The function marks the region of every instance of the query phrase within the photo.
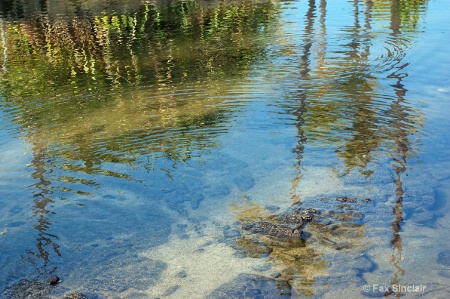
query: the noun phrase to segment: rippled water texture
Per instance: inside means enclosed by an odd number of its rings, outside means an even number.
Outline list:
[[[8,0],[0,3],[0,298],[8,298],[91,298],[361,298],[365,297],[444,298],[450,297],[450,204],[450,130],[450,36],[448,24],[449,5],[445,0],[252,2],[178,1],[30,1]]]

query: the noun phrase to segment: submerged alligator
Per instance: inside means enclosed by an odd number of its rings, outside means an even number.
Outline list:
[[[301,238],[302,232],[302,228],[304,224],[313,220],[315,214],[319,214],[319,210],[310,208],[308,209],[299,209],[289,213],[285,213],[269,217],[270,221],[259,221],[247,223],[242,226],[243,229],[256,233],[264,234],[278,237],[283,238]]]
[[[346,215],[349,218],[356,216],[360,216],[359,213],[352,213],[351,209],[345,213],[339,212],[348,204],[352,204],[358,201],[356,198],[342,197],[338,197],[334,200],[342,204],[335,209],[322,213],[317,208],[295,208],[290,211],[279,214],[272,215],[263,220],[257,221],[247,222],[242,225],[242,229],[252,233],[272,236],[280,238],[302,238],[302,228],[309,222],[320,222],[320,220],[315,221],[316,217],[322,214],[323,218],[334,218],[335,220],[341,218],[341,222],[344,221]],[[368,198],[361,201],[367,203],[372,201]]]
[[[312,281],[316,273],[325,273],[327,268],[327,262],[322,256],[322,248],[332,248],[336,250],[356,249],[360,245],[364,246],[364,231],[361,227],[364,216],[360,211],[366,210],[359,203],[369,204],[370,199],[359,199],[341,196],[332,198],[319,198],[315,201],[321,209],[313,208],[306,208],[301,204],[296,204],[283,211],[268,214],[260,213],[258,208],[257,213],[244,213],[240,215],[241,230],[236,239],[236,249],[238,253],[248,257],[261,258],[268,258],[275,272],[264,278],[275,290],[274,298],[312,297],[313,289],[302,281]],[[229,286],[230,292],[220,298],[229,298],[228,294],[234,294],[239,287]],[[309,230],[302,232],[307,224]]]
[[[300,227],[292,228],[285,226],[264,221],[257,222],[249,223],[243,226],[243,229],[248,230],[254,233],[260,233],[274,236],[287,238],[292,237],[301,237],[301,231]]]

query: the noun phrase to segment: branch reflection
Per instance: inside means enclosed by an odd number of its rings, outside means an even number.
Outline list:
[[[392,162],[396,176],[394,180],[396,201],[393,211],[393,250],[391,262],[395,269],[392,284],[398,284],[405,271],[400,264],[402,250],[400,230],[403,219],[403,191],[401,175],[406,170],[408,158],[415,152],[417,133],[422,124],[421,112],[410,108],[405,98],[406,89],[401,80],[407,76],[406,70],[409,63],[404,59],[411,42],[417,35],[415,18],[424,12],[424,2],[389,2],[353,1],[353,24],[340,29],[339,45],[332,44],[333,40],[327,34],[327,1],[321,1],[319,5],[310,0],[305,14],[300,46],[288,46],[299,50],[289,61],[296,59],[298,71],[295,75],[298,83],[288,95],[296,100],[295,108],[292,112],[296,119],[297,143],[293,150],[296,154],[295,175],[291,183],[291,203],[294,211],[300,208],[314,208],[314,204],[325,208],[317,221],[307,224],[307,238],[294,241],[243,232],[243,236],[237,243],[251,256],[268,256],[270,261],[277,266],[281,274],[277,279],[293,287],[300,296],[311,297],[315,295],[314,281],[316,275],[326,275],[327,269],[324,256],[325,247],[336,251],[362,252],[367,246],[366,232],[367,228],[363,221],[364,216],[358,205],[346,204],[334,206],[333,200],[316,198],[305,201],[302,197],[301,183],[304,175],[302,165],[308,148],[333,148],[343,165],[335,165],[339,177],[343,177],[357,171],[370,183],[378,168],[379,163],[388,159]],[[267,228],[270,233],[279,230],[283,236],[285,225],[276,221],[277,215],[259,206],[250,205],[249,207],[240,207],[236,213],[238,219],[244,223],[243,227],[255,225]],[[386,37],[384,48],[387,53],[381,53],[372,42],[375,37],[373,28],[376,22],[389,22],[393,33]],[[393,95],[379,87],[393,79]],[[406,15],[415,16],[407,20]]]

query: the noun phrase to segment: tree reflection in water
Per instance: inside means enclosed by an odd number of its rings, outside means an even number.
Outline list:
[[[401,81],[409,75],[404,69],[408,66],[408,63],[399,64],[392,66],[393,72],[387,77],[396,81],[392,85],[396,98],[392,103],[391,109],[387,112],[394,117],[391,123],[393,140],[395,143],[394,153],[392,166],[396,175],[394,178],[396,200],[393,210],[394,218],[392,222],[393,238],[391,242],[393,246],[391,262],[395,269],[392,280],[392,285],[403,285],[407,282],[402,282],[401,277],[405,275],[405,270],[401,267],[400,262],[402,259],[402,241],[400,233],[401,227],[403,220],[403,200],[404,192],[401,175],[406,171],[408,158],[412,149],[412,145],[409,136],[414,129],[413,125],[409,119],[411,114],[405,97],[407,90]],[[402,7],[397,3],[393,3],[391,7],[391,21],[390,28],[392,31],[392,39],[395,40],[401,34],[402,18]],[[401,293],[395,293],[395,298],[400,298]]]
[[[298,67],[296,92],[287,95],[296,100],[295,109],[291,112],[296,118],[298,144],[294,149],[297,161],[294,166],[296,174],[292,181],[291,199],[294,207],[309,207],[315,202],[308,199],[307,206],[301,196],[302,163],[308,143],[312,146],[333,148],[343,163],[343,168],[336,164],[335,171],[340,178],[358,170],[369,182],[375,173],[379,159],[389,158],[396,175],[394,179],[396,201],[393,210],[392,228],[393,232],[391,263],[395,269],[391,283],[399,285],[405,272],[400,265],[402,246],[400,231],[403,218],[403,190],[401,176],[406,169],[408,160],[417,151],[412,147],[417,146],[418,130],[422,125],[423,118],[419,110],[413,110],[405,97],[407,89],[402,83],[402,79],[408,76],[407,69],[408,63],[404,58],[413,39],[417,36],[416,27],[419,16],[424,13],[426,1],[382,1],[378,3],[354,1],[354,21],[352,26],[341,28],[345,37],[340,37],[339,46],[332,45],[326,29],[327,1],[323,0],[317,5],[315,0],[310,0],[305,16],[305,26],[302,32],[302,40],[295,57]],[[308,224],[308,232],[312,235],[298,245],[268,237],[263,237],[254,242],[254,236],[245,236],[238,240],[238,245],[254,256],[265,254],[281,269],[282,275],[280,279],[285,280],[295,287],[299,295],[309,297],[314,296],[314,277],[326,273],[327,267],[320,248],[329,247],[335,250],[359,251],[365,249],[368,241],[365,234],[366,226],[362,224],[362,213],[350,205],[342,205],[333,210],[327,211],[321,216],[334,221]],[[374,64],[372,51],[378,54],[379,49],[373,49],[371,41],[374,37],[373,23],[389,21],[392,33],[387,35],[385,48],[387,52],[379,57]],[[261,207],[250,206],[238,208],[237,216],[240,221],[265,221],[270,213]],[[393,94],[380,89],[381,85],[393,86]],[[318,15],[318,25],[315,29]]]
[[[216,145],[216,136],[227,132],[223,126],[235,108],[229,105],[222,107],[229,89],[248,75],[252,62],[264,56],[266,41],[260,37],[273,31],[276,25],[279,7],[270,3],[237,3],[186,1],[150,4],[134,1],[118,2],[113,5],[108,1],[30,1],[26,3],[13,0],[1,3],[1,58],[3,67],[0,86],[2,99],[1,106],[26,141],[32,144],[32,176],[36,181],[33,192],[33,215],[38,223],[33,227],[37,230],[36,249],[29,249],[22,259],[36,266],[37,276],[44,279],[55,272],[52,261],[63,254],[58,243],[57,228],[52,226],[52,215],[56,213],[54,206],[80,194],[88,199],[101,182],[101,177],[109,176],[127,180],[139,180],[127,173],[109,169],[107,163],[122,164],[151,171],[155,169],[163,171],[171,178],[172,172]]]
[[[52,205],[58,200],[65,183],[80,182],[85,186],[95,187],[97,182],[78,177],[76,173],[116,177],[128,180],[137,180],[126,172],[109,170],[104,164],[110,162],[166,171],[168,177],[174,169],[218,144],[214,137],[227,131],[222,126],[238,108],[223,105],[229,89],[249,75],[255,62],[261,59],[270,60],[267,37],[279,30],[280,5],[244,1],[237,4],[217,3],[209,4],[193,1],[142,5],[140,1],[128,1],[126,6],[113,7],[100,1],[67,1],[67,7],[50,6],[50,2],[3,1],[1,24],[2,106],[32,147],[35,188],[33,196],[37,232],[37,250],[29,250],[26,259],[33,263],[41,262],[44,275],[53,273],[54,269],[48,265],[52,254],[61,255],[57,235],[50,233]],[[353,1],[353,24],[339,28],[340,37],[334,39],[326,24],[329,2],[309,0],[299,45],[288,42],[285,46],[298,52],[290,61],[295,63],[295,73],[288,83],[292,85],[285,94],[295,104],[288,109],[295,118],[297,133],[295,175],[292,180],[291,201],[294,206],[306,204],[301,195],[302,168],[307,146],[333,148],[341,164],[333,165],[338,177],[344,177],[358,170],[370,183],[380,159],[389,158],[395,173],[396,201],[393,211],[392,264],[395,268],[392,283],[399,284],[404,271],[400,265],[402,246],[400,230],[403,219],[403,196],[402,175],[407,167],[407,161],[415,151],[413,142],[422,123],[422,116],[409,105],[402,80],[408,76],[405,54],[417,33],[415,29],[427,1]],[[236,243],[256,258],[266,253],[282,273],[279,282],[288,282],[301,296],[315,296],[315,276],[328,272],[324,250],[355,251],[364,249],[366,228],[357,207],[327,203],[329,209],[322,214],[329,222],[308,224],[311,239],[281,241],[275,238],[263,237],[256,241],[250,235],[239,238]],[[264,220],[272,215],[257,205],[236,213],[240,221]],[[378,34],[372,27],[387,21],[392,32],[388,35]],[[385,38],[384,53],[374,47],[372,40]],[[167,159],[167,167],[152,161]],[[391,85],[394,94],[379,87]]]

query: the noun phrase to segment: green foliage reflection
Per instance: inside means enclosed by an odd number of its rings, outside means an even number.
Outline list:
[[[136,153],[136,147],[143,152],[162,152],[172,159],[186,159],[192,143],[205,147],[210,146],[207,136],[185,129],[200,126],[216,126],[224,116],[216,107],[220,100],[213,96],[225,94],[228,84],[246,75],[254,60],[264,55],[265,44],[257,36],[271,30],[276,21],[279,10],[277,6],[270,3],[243,2],[239,4],[217,3],[209,8],[195,1],[187,1],[159,7],[148,5],[138,5],[133,12],[120,13],[103,11],[91,17],[85,17],[86,13],[64,15],[56,17],[46,12],[35,13],[19,19],[2,18],[1,33],[4,37],[0,49],[3,66],[1,87],[4,104],[11,111],[15,111],[14,120],[19,123],[33,141],[48,149],[67,150],[66,156],[96,164],[102,161],[128,161],[128,157]],[[147,140],[153,135],[172,128],[178,128],[177,134],[182,138],[169,138],[144,148],[129,143],[139,139]],[[99,146],[110,149],[99,154]]]

